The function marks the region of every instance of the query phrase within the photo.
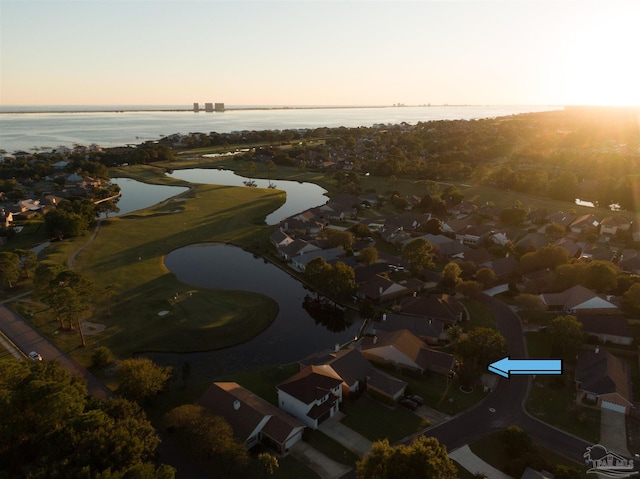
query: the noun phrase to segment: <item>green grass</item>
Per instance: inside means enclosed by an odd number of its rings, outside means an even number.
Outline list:
[[[526,342],[528,354],[530,358],[540,358],[544,359],[549,357],[551,350],[550,342],[547,334],[542,332],[528,332],[526,335]]]
[[[357,455],[320,431],[316,430],[306,429],[304,435],[303,440],[322,453],[335,461],[350,466],[354,466],[355,462],[360,459]]]
[[[342,423],[372,441],[382,440],[386,438],[392,443],[417,432],[422,429],[422,419],[408,410],[401,407],[391,408],[372,398],[366,394],[354,401],[348,400],[343,401],[345,416]]]
[[[458,470],[458,478],[461,479],[475,479],[475,475],[468,471],[457,462],[453,461],[455,466]]]
[[[408,383],[407,389],[407,393],[420,395],[424,400],[426,405],[437,410],[450,415],[454,415],[476,404],[487,395],[477,386],[472,393],[468,394],[463,393],[459,388],[460,384],[457,378],[450,380],[443,376],[429,373],[421,376],[399,372],[395,372],[385,371]]]
[[[479,327],[483,327],[497,330],[497,324],[495,316],[481,303],[475,300],[465,300],[463,303],[469,314],[471,320],[462,322],[461,324],[465,332],[468,332]]]
[[[474,454],[475,454],[487,463],[499,470],[505,472],[512,459],[506,451],[504,442],[500,438],[501,431],[487,435],[469,445]],[[545,463],[545,469],[552,470],[555,465],[562,465],[577,468],[581,471],[581,477],[587,478],[585,465],[576,463],[552,451],[542,447],[534,445],[537,451]]]
[[[276,479],[298,479],[302,478],[309,479],[321,479],[321,477],[314,471],[293,457],[289,456],[283,459],[279,459],[279,467],[271,478]]]
[[[600,440],[600,410],[576,405],[576,394],[573,379],[569,373],[557,378],[537,377],[532,383],[530,394],[526,403],[526,407],[529,413],[543,421],[595,444]]]
[[[106,313],[106,301],[99,304],[93,321],[106,323],[108,329],[99,336],[100,342],[113,350],[116,355],[126,356],[140,350],[174,351],[190,351],[220,348],[247,340],[263,330],[277,316],[277,304],[272,300],[256,293],[219,291],[188,287],[176,279],[164,266],[164,255],[173,250],[193,243],[216,242],[232,243],[247,248],[264,243],[272,229],[264,224],[264,217],[283,203],[284,193],[272,190],[208,185],[198,185],[181,195],[142,211],[104,222],[94,242],[88,245],[76,258],[76,268],[87,275],[101,292],[108,284],[117,283],[120,287],[110,318]],[[54,244],[45,251],[47,259],[64,264],[71,252],[87,242],[87,236]],[[130,171],[136,178],[168,183],[162,169],[137,167]],[[169,315],[158,317],[158,311],[169,310]],[[176,292],[180,293],[179,300],[173,299]]]

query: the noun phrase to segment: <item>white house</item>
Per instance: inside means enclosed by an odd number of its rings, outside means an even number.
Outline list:
[[[280,408],[313,429],[317,429],[320,423],[336,414],[339,410],[339,405],[342,401],[342,385],[343,381],[329,366],[316,366],[312,365],[304,368],[298,373],[277,386],[278,404]]]

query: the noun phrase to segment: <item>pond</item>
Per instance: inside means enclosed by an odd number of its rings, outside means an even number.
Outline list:
[[[343,344],[354,338],[358,333],[360,321],[338,327],[333,323],[326,326],[314,320],[304,308],[305,298],[311,294],[302,284],[280,268],[237,247],[223,244],[198,244],[174,250],[165,257],[165,265],[182,282],[196,286],[221,289],[253,291],[264,294],[275,300],[279,306],[278,316],[268,328],[256,337],[245,343],[217,351],[182,354],[161,353],[145,354],[160,364],[169,365],[180,368],[185,359],[189,361],[196,374],[211,378],[241,370],[295,362],[312,353],[334,347],[336,343]]]
[[[129,178],[112,178],[111,182],[118,185],[121,190],[121,196],[116,204],[120,210],[118,214],[110,216],[119,216],[149,207],[166,200],[188,190],[186,187],[148,184]]]
[[[265,218],[265,222],[269,225],[275,225],[286,218],[314,207],[320,206],[326,203],[329,198],[324,194],[328,192],[321,187],[312,183],[283,180],[256,179],[243,177],[230,170],[218,169],[195,169],[176,170],[170,174],[171,177],[195,183],[200,183],[230,186],[245,186],[245,182],[254,182],[256,187],[263,188],[268,188],[270,184],[279,190],[286,191],[286,200],[284,204]]]

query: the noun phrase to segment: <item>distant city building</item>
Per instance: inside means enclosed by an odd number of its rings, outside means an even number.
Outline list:
[[[193,111],[195,112],[199,112],[199,103],[195,102],[193,104]]]
[[[205,103],[205,111],[208,112],[212,112],[214,111],[213,107],[213,103]]]
[[[224,112],[225,110],[225,108],[224,103],[215,103],[215,111],[218,112]]]

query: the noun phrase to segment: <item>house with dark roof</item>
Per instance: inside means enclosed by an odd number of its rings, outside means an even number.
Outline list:
[[[292,238],[283,231],[278,228],[275,232],[270,235],[269,239],[271,243],[277,248],[283,247],[288,245],[294,242],[294,239]]]
[[[640,274],[640,255],[627,256],[623,254],[620,260],[617,264],[621,271],[632,274]]]
[[[456,240],[457,240],[466,245],[478,245],[483,240],[493,234],[494,230],[492,226],[485,224],[478,225],[469,225],[455,233]]]
[[[215,382],[200,398],[197,404],[206,408],[214,414],[222,416],[231,426],[235,434],[245,445],[249,449],[258,444],[274,447],[280,454],[285,452],[302,438],[305,425],[268,402],[234,382]]]
[[[368,280],[360,284],[356,293],[357,297],[363,300],[369,300],[377,304],[392,301],[407,295],[411,291],[406,287],[380,275],[376,275]]]
[[[591,214],[585,214],[575,219],[569,226],[570,230],[574,233],[580,233],[595,232],[600,224],[600,220],[595,215]]]
[[[559,293],[545,293],[540,296],[547,309],[553,311],[564,311],[568,313],[610,313],[618,313],[618,307],[608,300],[603,298],[584,286],[577,285]]]
[[[629,231],[631,227],[631,221],[621,216],[609,216],[604,218],[600,224],[600,235],[608,235],[612,236],[618,233],[618,231]]]
[[[569,258],[579,257],[582,253],[582,246],[574,241],[572,238],[567,237],[563,237],[554,242],[552,245],[561,247],[567,251]]]
[[[294,257],[302,254],[320,250],[321,248],[314,244],[299,238],[297,238],[291,242],[287,244],[282,245],[278,247],[278,253],[280,257],[286,260],[290,260]]]
[[[343,381],[330,367],[310,365],[304,368],[298,373],[277,386],[278,404],[281,409],[299,420],[312,429],[316,429],[325,420],[335,415],[339,410],[339,405],[342,401],[342,385]]]
[[[397,331],[378,331],[374,337],[364,337],[361,344],[362,356],[372,361],[394,365],[395,367],[408,369],[422,373],[429,371],[437,374],[448,375],[455,365],[455,359],[453,355],[427,348],[422,340],[407,330]]]
[[[606,351],[599,351],[596,347],[596,351],[581,351],[578,355],[575,373],[575,378],[578,400],[585,400],[594,402],[598,407],[628,414],[633,405],[631,391],[630,373],[626,364],[620,359]]]
[[[446,324],[453,324],[463,319],[464,313],[464,308],[460,302],[450,295],[444,294],[432,294],[424,297],[409,297],[405,298],[401,301],[399,313],[404,315],[421,317],[423,318],[440,321]]]
[[[538,250],[548,245],[549,241],[546,235],[542,233],[536,232],[531,232],[526,234],[526,235],[514,244],[517,250],[525,252],[529,252]]]
[[[582,323],[584,332],[590,335],[596,336],[600,342],[604,344],[611,343],[623,345],[631,345],[633,340],[633,332],[625,318],[619,315],[604,315],[582,314],[576,317]]]
[[[557,212],[547,217],[547,221],[550,223],[555,223],[566,228],[576,219],[575,215],[568,214],[563,212]]]
[[[404,329],[408,330],[413,334],[425,342],[431,344],[436,344],[441,340],[446,339],[446,334],[443,321],[432,319],[426,317],[403,315],[405,314],[384,313],[380,321],[370,323],[372,335],[375,335],[377,331],[395,331]]]
[[[308,263],[313,260],[320,257],[329,262],[346,254],[345,250],[338,248],[331,248],[324,250],[316,250],[306,253],[297,255],[292,258],[289,266],[299,272],[304,272]]]
[[[376,369],[364,357],[359,349],[352,347],[336,351],[326,351],[315,354],[304,359],[300,363],[302,368],[311,365],[324,365],[332,369],[342,380],[343,397],[362,390],[372,390],[394,401],[404,395],[407,383]]]

